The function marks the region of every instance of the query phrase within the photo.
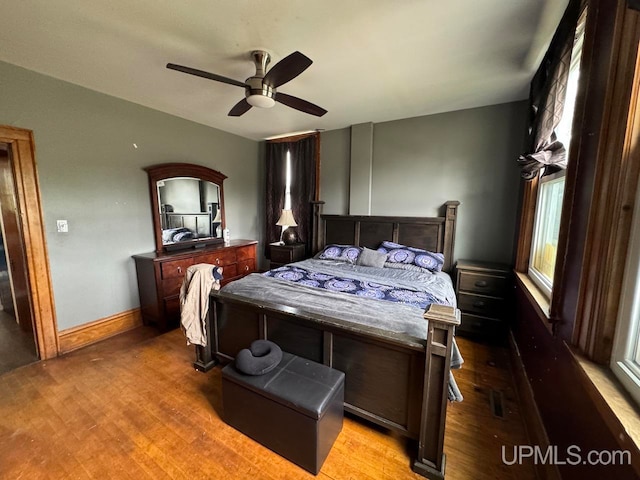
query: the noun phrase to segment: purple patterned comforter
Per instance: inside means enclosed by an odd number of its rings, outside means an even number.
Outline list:
[[[281,267],[264,273],[264,276],[280,279],[312,287],[364,297],[400,303],[418,307],[424,310],[430,304],[450,305],[446,300],[440,299],[428,292],[373,282],[362,279],[351,278],[313,271],[302,268],[294,264]]]

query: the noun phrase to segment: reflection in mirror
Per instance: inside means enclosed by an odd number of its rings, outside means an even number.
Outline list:
[[[169,245],[179,242],[207,237],[222,238],[220,199],[219,188],[216,184],[196,178],[186,177],[177,177],[157,181],[157,190],[163,245]]]
[[[148,176],[157,253],[194,248],[204,248],[209,245],[224,243],[222,232],[226,227],[225,218],[224,181],[227,177],[220,172],[200,165],[184,163],[167,163],[145,167]]]

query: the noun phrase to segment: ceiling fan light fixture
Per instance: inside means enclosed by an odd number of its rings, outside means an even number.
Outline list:
[[[247,96],[246,101],[251,105],[255,107],[264,108],[272,108],[275,104],[275,100],[271,97],[259,94],[254,94]]]

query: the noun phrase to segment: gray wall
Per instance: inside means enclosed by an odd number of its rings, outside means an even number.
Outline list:
[[[519,173],[515,160],[522,150],[526,116],[526,102],[511,103],[375,124],[373,131],[371,198],[371,215],[433,216],[438,214],[437,208],[449,199],[461,201],[457,228],[455,258],[511,262],[518,199]],[[322,199],[326,201],[324,213],[347,214],[349,206],[349,176],[369,173],[359,172],[350,161],[349,154],[355,148],[349,143],[358,139],[350,136],[350,128],[322,133],[322,168],[321,185]],[[346,165],[350,165],[354,169],[350,172]]]
[[[7,64],[0,61],[0,123],[34,130],[42,203],[59,330],[107,317],[139,306],[135,269],[131,255],[151,251],[155,249],[147,177],[142,167],[165,162],[186,162],[204,165],[225,173],[225,201],[227,225],[233,238],[258,239],[260,235],[262,178],[258,164],[259,143],[162,113]],[[56,233],[56,219],[68,219],[69,233]]]

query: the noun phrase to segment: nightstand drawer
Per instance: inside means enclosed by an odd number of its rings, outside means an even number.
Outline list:
[[[292,251],[278,248],[271,248],[271,262],[283,264],[290,263],[292,256]]]
[[[459,281],[458,290],[463,291],[501,297],[504,296],[509,284],[507,277],[464,271],[459,271]]]
[[[272,244],[270,247],[270,260],[272,265],[276,264],[281,265],[303,260],[305,256],[305,244],[282,245]]]
[[[459,292],[458,299],[458,308],[463,312],[470,312],[485,316],[494,317],[501,317],[504,309],[504,301],[503,299],[481,295]]]
[[[466,313],[461,313],[461,324],[456,329],[456,333],[467,334],[479,337],[497,338],[506,331],[503,324],[500,320]]]

